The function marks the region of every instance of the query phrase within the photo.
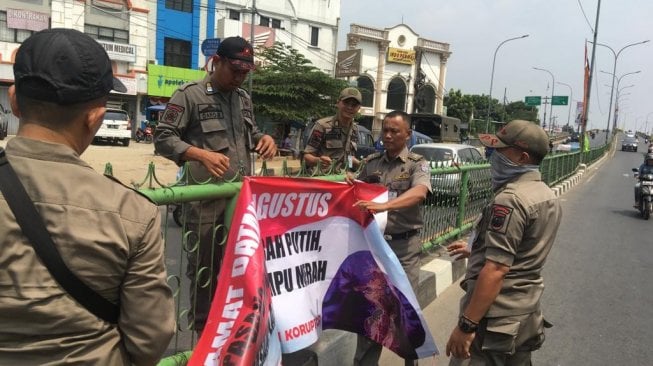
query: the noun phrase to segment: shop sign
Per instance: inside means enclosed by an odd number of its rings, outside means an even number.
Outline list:
[[[388,52],[388,62],[398,63],[412,65],[415,63],[416,56],[416,52],[413,50],[409,50],[389,47]]]
[[[361,49],[355,50],[338,51],[335,75],[337,77],[357,76],[360,75],[361,57]]]
[[[197,70],[150,64],[148,67],[148,85],[147,92],[149,96],[169,97],[182,85],[188,82],[203,79],[206,75],[206,70]]]
[[[111,60],[120,61],[124,61],[132,63],[135,63],[136,59],[136,46],[131,44],[126,44],[110,42],[101,40],[96,41],[104,48],[108,55]]]
[[[49,14],[20,9],[7,9],[7,27],[10,28],[23,30],[38,31],[46,29],[49,27]]]

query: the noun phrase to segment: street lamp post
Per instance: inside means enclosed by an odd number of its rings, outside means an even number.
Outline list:
[[[617,87],[616,85],[617,93],[617,98],[615,98],[614,118],[613,127],[613,134],[617,124],[617,119],[618,105],[617,100],[619,93],[619,86],[620,82],[625,76],[630,75],[637,74],[641,72],[641,70],[626,73],[618,77],[613,73],[608,72],[601,70],[599,71],[606,74],[612,75],[613,79],[612,78],[611,100],[610,98],[609,116],[612,109],[612,100],[614,89],[615,89],[614,84],[614,80],[617,79]],[[610,124],[608,119],[607,130],[609,131]],[[609,133],[606,133],[606,143],[607,145],[608,137]],[[642,42],[639,43],[645,43],[649,40]]]
[[[491,105],[493,82],[495,66],[497,53],[500,47],[507,42],[528,37],[530,35],[526,34],[521,36],[507,39],[500,43],[495,50],[494,54],[493,59],[491,74],[490,88],[488,96],[488,108],[487,114],[486,127],[485,132],[488,133],[488,130],[491,117],[490,118],[491,110]]]
[[[558,82],[558,84],[560,84],[566,86],[570,89],[570,95],[568,103],[569,103],[568,113],[567,126],[569,126],[570,120],[571,105],[573,100],[573,90],[571,86],[571,85],[562,82]]]
[[[623,47],[616,53],[613,48],[605,44],[599,43],[594,44],[605,47],[609,49],[613,53],[614,59],[613,70],[612,75],[614,76],[616,73],[616,69],[618,58],[620,54],[624,49],[637,45],[643,44],[649,42],[649,40],[642,41],[629,44]],[[612,108],[613,97],[614,85],[614,77],[613,80],[613,86],[611,92],[609,107],[609,112],[606,129],[609,131]],[[616,127],[616,118],[613,127],[613,134]],[[609,133],[606,133],[606,144],[607,142],[607,137]],[[615,108],[615,114],[616,112],[616,106]],[[596,40],[594,38],[594,43]]]
[[[547,72],[552,78],[552,83],[551,104],[550,108],[549,125],[549,134],[550,134],[552,130],[553,112],[552,114],[553,104],[553,99],[554,93],[555,79],[553,73],[546,69],[535,67],[532,68],[536,70]]]

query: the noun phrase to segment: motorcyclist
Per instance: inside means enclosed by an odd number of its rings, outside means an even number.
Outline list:
[[[638,172],[638,177],[642,177],[645,174],[653,174],[653,153],[650,152],[645,155],[644,162],[640,166]],[[635,186],[635,207],[639,209],[639,201],[640,193],[641,181],[638,181]]]

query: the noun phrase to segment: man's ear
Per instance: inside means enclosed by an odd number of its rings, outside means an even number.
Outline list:
[[[106,107],[103,105],[96,105],[90,108],[89,108],[86,114],[86,118],[85,123],[88,129],[95,134],[102,124],[106,110]]]
[[[15,85],[11,85],[8,90],[8,93],[10,104],[11,109],[13,114],[18,118],[22,117],[21,116],[20,109],[19,111],[16,94]]]

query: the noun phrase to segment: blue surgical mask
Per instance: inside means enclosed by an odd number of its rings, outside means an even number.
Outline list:
[[[512,161],[500,152],[495,150],[490,157],[492,186],[495,191],[518,176],[531,171],[539,171],[539,166],[537,165],[526,164],[522,165]]]

